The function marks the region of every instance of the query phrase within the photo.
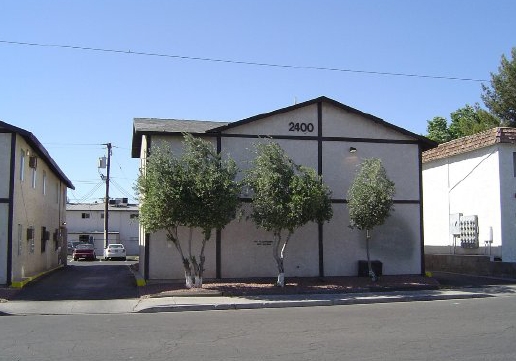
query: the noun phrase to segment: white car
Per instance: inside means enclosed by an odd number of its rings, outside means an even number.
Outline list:
[[[107,248],[104,249],[104,259],[106,260],[115,258],[119,258],[125,261],[126,259],[126,252],[125,248],[123,244],[109,244]]]

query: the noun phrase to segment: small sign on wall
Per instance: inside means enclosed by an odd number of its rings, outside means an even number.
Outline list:
[[[268,246],[272,245],[273,241],[271,240],[255,240],[252,242],[254,242],[256,246]]]

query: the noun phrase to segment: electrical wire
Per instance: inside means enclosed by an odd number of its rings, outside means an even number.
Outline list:
[[[49,44],[22,42],[16,41],[0,40],[0,43],[12,45],[43,47],[69,49],[87,51],[133,55],[147,56],[178,59],[183,60],[188,60],[239,65],[241,65],[290,69],[323,71],[342,72],[375,75],[420,78],[460,81],[486,82],[489,80],[481,79],[447,76],[432,75],[375,71],[352,69],[317,66],[304,66],[284,64],[279,64],[237,60],[203,57],[145,52],[137,51],[90,47],[58,44]]]
[[[111,178],[110,179],[110,183],[114,185],[120,192],[128,198],[129,198],[136,201],[138,200],[132,194],[127,191],[119,184]]]

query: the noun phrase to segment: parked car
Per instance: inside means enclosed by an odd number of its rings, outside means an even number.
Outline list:
[[[75,248],[72,254],[74,262],[75,261],[82,258],[93,261],[96,260],[96,255],[94,247],[92,244],[84,243],[79,243]]]
[[[123,244],[109,244],[107,248],[104,249],[104,258],[105,260],[117,258],[121,259],[125,261],[126,259],[126,252],[125,248]]]
[[[68,241],[67,244],[67,253],[68,255],[72,255],[74,250],[79,243],[80,245],[80,242],[78,241]]]

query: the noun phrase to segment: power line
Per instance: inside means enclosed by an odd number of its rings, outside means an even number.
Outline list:
[[[224,59],[168,54],[154,53],[137,51],[114,49],[55,44],[47,44],[0,40],[0,43],[15,45],[56,48],[111,53],[158,57],[209,62],[254,66],[291,69],[342,72],[375,75],[433,79],[444,80],[483,82],[489,81],[485,79],[468,78],[448,76],[441,76],[420,74],[402,73],[375,71],[352,69],[324,67],[320,66],[304,66],[284,64],[265,63],[259,62]]]

